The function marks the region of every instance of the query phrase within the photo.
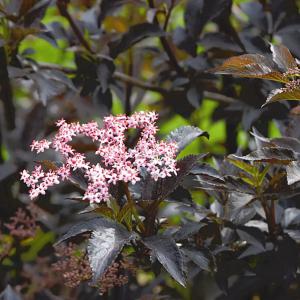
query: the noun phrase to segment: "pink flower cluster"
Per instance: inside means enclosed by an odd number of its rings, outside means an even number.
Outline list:
[[[99,128],[97,122],[92,122],[80,125],[79,123],[72,123],[68,124],[65,120],[61,120],[56,123],[59,128],[58,131],[51,141],[46,140],[34,141],[31,146],[31,150],[39,153],[51,148],[58,152],[62,155],[64,162],[60,167],[54,170],[47,171],[43,171],[41,165],[36,166],[30,174],[27,170],[21,171],[21,178],[30,189],[29,195],[31,199],[36,198],[39,194],[44,194],[47,189],[63,180],[70,178],[71,172],[77,169],[82,169],[88,181],[88,186],[82,199],[97,203],[109,200],[109,184],[115,184],[119,181],[135,183],[141,179],[141,169],[145,168],[154,180],[156,180],[176,174],[177,170],[175,157],[176,157],[177,144],[163,141],[157,141],[155,137],[157,130],[155,123],[157,119],[157,114],[153,112],[138,112],[129,117],[124,115],[106,117],[103,121],[103,127]],[[70,144],[75,136],[86,136],[91,138],[94,142],[98,143],[98,148],[95,154],[99,156],[99,163],[94,165],[88,162],[85,155],[76,151]],[[126,136],[126,131],[131,128],[139,129],[141,131],[139,139],[134,148],[127,148],[125,144]]]

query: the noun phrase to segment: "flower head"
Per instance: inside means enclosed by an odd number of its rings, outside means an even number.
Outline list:
[[[175,159],[176,155],[177,145],[174,143],[156,140],[155,135],[158,130],[155,123],[158,117],[156,113],[152,112],[138,112],[130,116],[121,115],[117,116],[109,116],[103,119],[103,126],[101,129],[96,122],[92,122],[84,124],[74,123],[67,123],[64,119],[60,120],[55,124],[60,128],[51,141],[44,139],[40,141],[33,141],[31,148],[38,153],[50,148],[61,154],[65,162],[62,166],[47,172],[42,170],[42,166],[36,166],[31,174],[25,170],[21,172],[21,178],[27,186],[31,188],[29,194],[32,199],[45,192],[49,187],[59,183],[60,180],[69,179],[73,170],[81,169],[88,181],[88,186],[82,199],[92,202],[97,202],[106,201],[110,198],[109,187],[112,183],[114,185],[119,181],[135,183],[141,179],[141,170],[145,168],[154,180],[171,176],[177,172],[176,161]],[[95,153],[99,158],[99,163],[93,164],[87,161],[85,155],[76,151],[69,143],[77,136],[85,136],[91,138],[94,142],[98,143],[98,148]],[[141,132],[135,147],[129,149],[126,145],[126,131],[131,128],[139,129]]]

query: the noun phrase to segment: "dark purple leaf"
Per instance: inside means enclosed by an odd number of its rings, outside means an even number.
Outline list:
[[[199,222],[195,222],[189,221],[182,225],[182,226],[179,230],[175,232],[174,237],[175,240],[181,240],[185,239],[194,234],[198,232],[205,224]]]
[[[176,175],[172,175],[171,177],[168,177],[155,181],[147,174],[142,186],[141,196],[141,200],[153,200],[164,199],[176,189],[182,181],[189,173],[192,169],[205,155],[189,155],[177,161],[177,166],[179,170]]]
[[[211,258],[208,252],[206,251],[183,248],[182,251],[188,258],[202,269],[202,270],[211,271],[211,266],[210,268],[211,262]]]
[[[215,33],[209,33],[205,34],[203,38],[200,41],[201,45],[203,45],[206,49],[207,50],[215,49],[219,50],[220,49],[234,52],[236,52],[232,54],[238,54],[242,52],[243,51],[240,46],[235,43],[231,38],[231,37],[223,33],[219,32]]]
[[[261,162],[266,162],[282,164],[287,164],[293,161],[297,160],[296,154],[291,150],[289,149],[277,147],[263,147],[263,148],[256,150],[245,156],[231,155],[231,157],[235,159],[239,159],[248,161]]]
[[[224,9],[231,6],[231,0],[212,0],[208,1],[204,0],[189,0],[187,3],[184,16],[186,27],[188,33],[191,37],[196,38],[202,31],[204,26],[207,22],[212,20],[222,13]]]
[[[178,247],[173,239],[169,237],[160,235],[150,237],[146,238],[143,241],[146,246],[152,251],[151,255],[159,261],[173,278],[179,283],[183,286],[185,286],[186,282],[184,271],[183,259],[180,251]]]
[[[261,249],[263,252],[265,249],[265,237],[264,233],[259,230],[258,228],[245,226],[241,226],[236,230],[241,240],[243,240],[259,249]]]
[[[16,165],[12,163],[7,162],[3,164],[0,164],[0,182],[8,177],[12,175],[17,172],[17,167]]]
[[[268,22],[267,17],[264,11],[263,5],[261,3],[252,1],[251,2],[241,3],[241,8],[244,13],[249,16],[249,22],[250,22],[265,33],[268,33],[271,28],[268,28]]]
[[[97,68],[97,73],[98,79],[100,83],[103,94],[104,93],[107,91],[113,73],[115,69],[115,66],[113,62],[114,61],[104,60],[100,62]]]
[[[169,142],[175,142],[177,145],[178,149],[177,153],[180,153],[186,146],[192,142],[197,138],[201,136],[206,136],[204,137],[209,138],[209,134],[205,131],[202,131],[200,128],[191,126],[183,126],[178,128],[173,131],[166,137],[166,141]]]
[[[116,57],[121,53],[125,51],[140,41],[146,38],[163,36],[165,34],[164,32],[158,25],[150,23],[143,23],[135,25],[134,25],[130,28],[128,32],[124,33],[122,37],[119,39],[115,41],[109,43],[110,53],[111,57],[115,58]]]
[[[109,266],[113,263],[117,256],[121,251],[124,245],[128,243],[137,236],[135,233],[127,231],[124,227],[119,224],[115,222],[110,220],[110,221],[98,225],[96,230],[93,230],[91,237],[89,240],[87,248],[90,263],[93,273],[93,282],[96,283],[98,279],[102,276]]]

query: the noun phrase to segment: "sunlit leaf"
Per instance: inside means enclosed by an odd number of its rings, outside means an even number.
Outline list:
[[[289,207],[291,208],[287,208],[284,212],[284,216],[282,222],[282,223],[284,227],[288,227],[291,225],[293,225],[300,224],[300,209],[299,209],[295,207]]]
[[[257,78],[266,79],[282,82],[286,82],[288,81],[276,68],[271,60],[262,55],[258,54],[246,54],[238,56],[232,57],[228,59],[220,66],[209,71],[216,74],[233,75],[239,77]]]
[[[55,243],[58,244],[68,239],[78,235],[86,232],[90,232],[97,229],[98,227],[105,226],[109,227],[115,224],[115,222],[111,221],[110,220],[103,217],[96,217],[76,224],[71,227],[66,234],[64,234],[61,238],[57,239],[59,240]]]
[[[109,31],[115,31],[121,33],[123,33],[127,31],[128,29],[128,24],[126,21],[126,19],[119,16],[107,16],[104,20],[103,24],[105,28]]]
[[[253,176],[255,176],[255,175],[258,171],[257,167],[252,165],[248,163],[246,163],[240,160],[235,159],[235,157],[230,155],[227,158],[231,163],[240,169]]]
[[[294,161],[292,162],[286,166],[287,178],[288,185],[290,185],[300,181],[300,165],[299,161]]]
[[[266,102],[263,106],[264,106],[270,103],[275,102],[286,100],[296,100],[300,101],[300,88],[298,87],[294,87],[296,88],[282,88],[273,90],[268,96]]]
[[[273,57],[273,61],[283,70],[286,71],[289,69],[293,69],[297,68],[297,63],[295,59],[290,52],[288,48],[282,45],[275,45],[271,44],[271,49]]]
[[[20,295],[9,285],[7,285],[5,289],[0,293],[0,299],[3,300],[20,300],[22,299]]]

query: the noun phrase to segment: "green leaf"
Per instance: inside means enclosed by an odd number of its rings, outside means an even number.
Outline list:
[[[132,204],[129,202],[127,202],[120,210],[117,216],[117,218],[118,222],[122,223],[124,220],[128,226],[129,224],[129,228],[131,228],[131,224],[132,218],[131,220]]]
[[[227,158],[228,161],[240,169],[253,176],[253,178],[258,171],[258,168],[252,165],[241,160],[237,160],[235,156],[231,155],[230,154]]]
[[[183,259],[180,251],[174,240],[170,237],[159,235],[149,237],[143,240],[143,243],[152,251],[152,255],[159,261],[173,278],[179,283],[185,287],[186,281],[184,270]]]
[[[39,229],[36,234],[34,238],[33,240],[32,238],[31,244],[29,248],[26,252],[22,253],[21,257],[24,262],[35,261],[37,257],[39,252],[48,244],[50,244],[55,240],[55,236],[53,232],[52,231],[44,232],[43,231]]]
[[[263,171],[258,174],[257,179],[258,186],[261,186],[262,183],[270,168],[269,164],[268,166],[266,166],[263,170]]]

